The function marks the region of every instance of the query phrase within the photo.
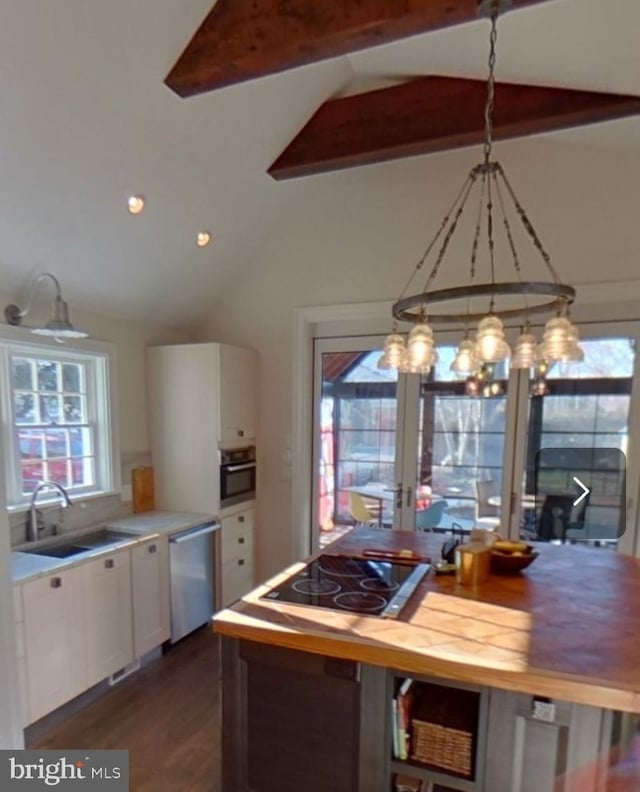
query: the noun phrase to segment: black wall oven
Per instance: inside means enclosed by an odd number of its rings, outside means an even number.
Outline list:
[[[220,506],[224,508],[254,499],[256,491],[256,460],[255,445],[241,448],[220,450]]]

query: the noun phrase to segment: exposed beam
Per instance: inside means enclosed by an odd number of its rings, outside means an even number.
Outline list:
[[[296,177],[476,144],[483,140],[484,110],[487,89],[484,81],[433,76],[418,79],[392,87],[326,101],[271,167],[268,172],[277,180]],[[500,83],[496,87],[493,135],[495,139],[518,137],[640,114],[640,97],[523,85]]]
[[[166,78],[165,83],[182,97],[213,90],[225,86],[433,30],[477,19],[478,0],[340,0],[218,0]],[[514,8],[550,1],[546,0],[510,0],[509,5]]]

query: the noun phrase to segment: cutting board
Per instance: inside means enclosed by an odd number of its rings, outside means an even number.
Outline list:
[[[154,510],[155,506],[154,493],[154,485],[153,468],[149,466],[145,467],[137,467],[132,470],[132,505],[134,513],[140,513]]]

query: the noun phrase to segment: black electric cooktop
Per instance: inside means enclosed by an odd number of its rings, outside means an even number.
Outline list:
[[[311,561],[302,569],[268,592],[262,598],[270,600],[345,611],[366,615],[378,615],[392,618],[396,616],[430,568],[429,564],[410,565],[392,561],[325,555]]]

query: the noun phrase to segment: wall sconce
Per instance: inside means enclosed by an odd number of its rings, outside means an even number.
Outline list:
[[[20,309],[16,304],[10,304],[6,306],[4,313],[7,324],[21,327],[23,318],[29,313],[36,290],[41,281],[48,278],[54,283],[56,290],[56,296],[52,305],[51,318],[43,327],[29,327],[30,331],[35,334],[54,337],[57,341],[61,342],[65,339],[78,338],[84,338],[88,336],[87,332],[76,329],[70,321],[67,303],[62,298],[60,283],[55,276],[50,273],[44,273],[38,276],[31,288],[26,308]]]

